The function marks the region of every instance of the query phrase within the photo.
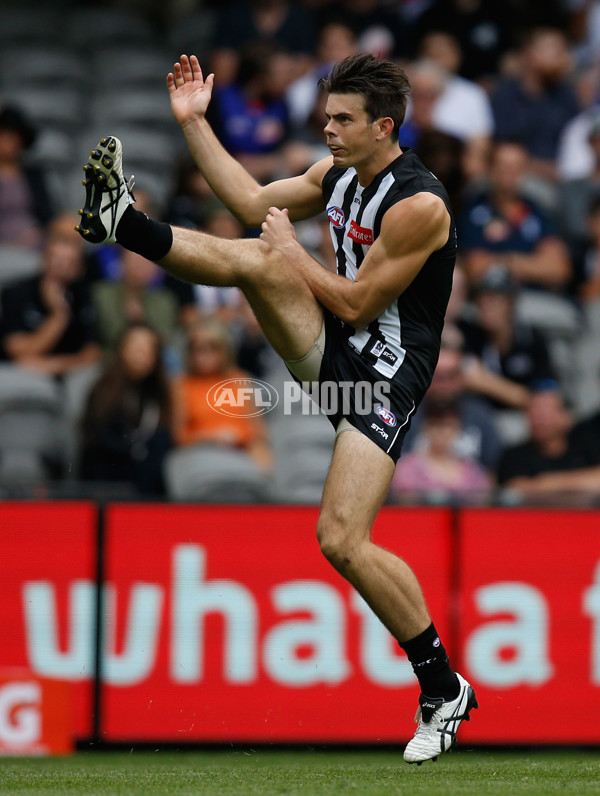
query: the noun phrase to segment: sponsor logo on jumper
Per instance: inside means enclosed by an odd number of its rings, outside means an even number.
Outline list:
[[[391,427],[395,427],[397,425],[397,421],[395,416],[393,412],[389,409],[382,405],[376,408],[376,413],[385,424]]]
[[[376,424],[377,423],[372,423],[370,428],[374,430],[378,433],[385,439],[387,440],[389,438],[389,434],[381,427]]]
[[[389,348],[385,347],[381,354],[381,358],[386,360],[393,364],[395,364],[398,358],[394,352],[389,349]]]
[[[345,215],[342,209],[336,206],[332,206],[327,209],[327,214],[331,223],[335,228],[340,229],[344,227],[345,223]]]
[[[382,354],[385,348],[385,344],[381,341],[379,340],[377,341],[376,341],[371,350],[371,353],[378,357]]]
[[[358,243],[369,246],[373,244],[373,230],[360,226],[352,219],[348,235],[351,239]]]

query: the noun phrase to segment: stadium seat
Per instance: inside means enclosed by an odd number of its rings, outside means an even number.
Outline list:
[[[9,283],[20,279],[24,279],[39,273],[41,266],[41,259],[40,252],[36,249],[31,249],[24,247],[14,246],[7,244],[0,244],[0,288]]]
[[[1,483],[39,480],[47,473],[45,463],[49,461],[59,465],[63,462],[62,425],[62,400],[56,384],[51,378],[12,364],[1,364],[0,369],[0,477]]]
[[[82,92],[76,88],[59,88],[39,87],[31,86],[25,86],[3,87],[0,97],[0,103],[9,103],[17,105],[24,110],[38,126],[42,127],[46,126],[71,135],[79,129],[86,117],[85,110],[86,104]]]
[[[74,151],[73,140],[68,134],[54,129],[46,128],[40,130],[35,142],[32,147],[27,153],[27,163],[32,163],[38,165],[45,170],[49,167],[63,173],[65,169],[69,169],[73,164]]]
[[[201,9],[183,17],[173,24],[168,33],[168,41],[174,53],[174,58],[178,58],[182,53],[193,54],[197,55],[201,62],[212,46],[212,39],[216,23],[216,16],[214,12],[208,9]]]
[[[79,5],[68,13],[65,34],[65,38],[68,44],[88,53],[96,46],[101,46],[109,42],[114,43],[121,42],[126,44],[139,42],[151,44],[157,42],[156,32],[147,17],[130,9],[108,6],[104,4],[99,14],[99,8],[94,5],[85,6]]]
[[[29,369],[10,363],[0,363],[0,412],[21,408],[34,409],[41,409],[56,414],[61,413],[62,401],[56,382],[50,377]]]
[[[56,3],[32,6],[26,3],[12,3],[10,8],[0,8],[0,46],[3,51],[6,46],[13,46],[19,44],[29,45],[34,42],[42,45],[46,43],[51,44],[61,39],[62,30],[64,17]]]
[[[168,496],[172,499],[206,501],[218,503],[243,503],[268,502],[272,496],[271,479],[261,471],[253,460],[242,452],[209,445],[199,445],[181,448],[171,452],[167,457],[165,464],[165,477]]]
[[[294,504],[309,504],[316,505],[320,504],[321,498],[331,459],[332,448],[328,450],[308,447],[288,451],[284,454],[280,451],[276,452],[275,467],[275,485],[278,501]]]
[[[79,55],[65,48],[54,45],[35,45],[8,46],[2,49],[0,56],[0,75],[2,84],[8,87],[17,85],[22,86],[45,86],[50,88],[69,87],[77,86],[87,88],[91,81],[91,77]]]
[[[162,85],[153,88],[136,91],[134,99],[128,92],[123,92],[118,88],[108,91],[100,92],[93,98],[91,112],[92,124],[97,125],[145,126],[149,130],[167,133],[174,137],[179,135],[179,128],[173,117],[166,88]]]
[[[93,66],[94,72],[97,77],[96,84],[100,90],[117,86],[125,90],[132,88],[139,89],[160,87],[166,92],[166,77],[173,67],[173,62],[170,56],[155,46],[150,48],[145,45],[127,46],[110,46],[96,49],[93,54]]]

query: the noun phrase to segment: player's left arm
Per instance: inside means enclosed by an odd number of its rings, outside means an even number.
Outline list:
[[[431,254],[442,247],[448,239],[450,220],[448,211],[442,199],[431,193],[423,192],[414,195],[395,204],[384,214],[379,235],[366,256],[354,281],[327,271],[295,241],[283,243],[286,219],[281,212],[272,207],[263,228],[262,238],[271,245],[284,251],[287,259],[295,264],[301,270],[317,300],[339,318],[357,328],[366,327],[409,286]]]

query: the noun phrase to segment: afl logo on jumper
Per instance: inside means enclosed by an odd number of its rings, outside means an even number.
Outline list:
[[[345,217],[344,213],[342,209],[336,206],[332,206],[327,209],[327,214],[331,223],[335,228],[340,229],[344,227],[345,223]]]
[[[396,417],[392,411],[387,409],[383,406],[379,406],[375,409],[376,413],[385,424],[391,427],[396,427],[397,423]]]

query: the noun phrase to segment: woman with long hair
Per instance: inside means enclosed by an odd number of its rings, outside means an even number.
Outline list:
[[[164,495],[163,460],[172,444],[171,426],[172,418],[171,388],[163,365],[160,339],[151,327],[143,323],[135,323],[128,327],[122,336],[113,358],[90,392],[82,423],[83,440],[81,466],[81,479],[89,481],[116,481],[130,483],[142,494]]]

